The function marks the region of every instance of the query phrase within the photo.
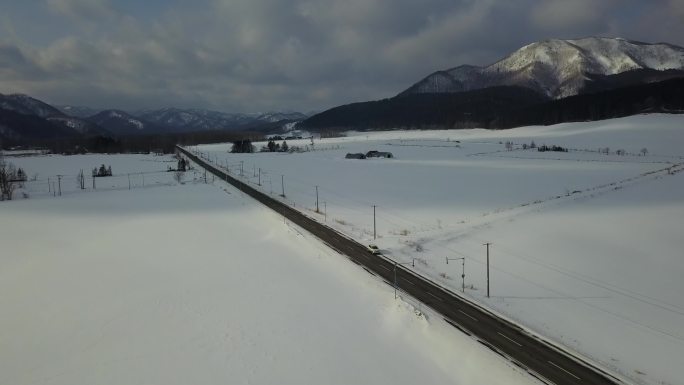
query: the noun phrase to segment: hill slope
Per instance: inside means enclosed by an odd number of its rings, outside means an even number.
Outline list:
[[[572,121],[582,121],[599,120],[626,116],[649,112],[684,113],[684,78],[676,78],[656,83],[634,85],[588,94],[578,95],[558,100],[550,100],[529,89],[520,87],[496,87],[458,93],[420,94],[409,95],[372,102],[358,103],[337,107],[316,115],[299,124],[300,128],[317,131],[333,130],[340,131],[353,129],[358,130],[408,128],[463,128],[478,127],[494,129],[509,128],[528,125],[546,125]]]
[[[33,115],[41,118],[58,117],[64,117],[66,115],[56,108],[42,101],[23,94],[12,94],[8,95],[0,94],[0,108],[26,115]]]
[[[306,115],[296,112],[274,112],[255,114],[230,113],[200,109],[163,108],[156,110],[147,110],[134,114],[144,120],[165,127],[174,132],[191,132],[215,130],[237,130],[271,123],[299,121],[305,119]]]
[[[533,43],[521,48],[498,62],[484,67],[466,65],[433,73],[404,91],[400,95],[427,93],[460,92],[497,86],[512,85],[529,88],[552,98],[561,98],[582,93],[589,84],[600,77],[620,74],[628,71],[643,70],[663,71],[668,70],[684,71],[684,48],[664,43],[650,44],[615,38],[590,37],[576,40],[566,40],[554,39]],[[632,76],[632,84],[644,83],[648,81],[637,76]]]
[[[10,146],[42,143],[47,140],[107,134],[105,130],[95,124],[79,118],[68,116],[56,108],[42,101],[23,94],[14,94],[8,95],[0,94],[0,139],[4,146]]]
[[[355,103],[334,108],[316,115],[300,123],[297,127],[312,130],[337,129],[341,130],[354,129],[364,130],[370,129],[419,128],[444,127],[449,128],[467,128],[481,126],[500,115],[513,110],[543,102],[546,98],[528,89],[520,87],[496,87],[487,89],[459,93],[417,94],[370,102]]]
[[[499,129],[533,125],[550,125],[566,122],[577,122],[601,120],[623,117],[645,113],[684,113],[684,78],[679,78],[656,83],[639,85],[620,88],[589,94],[578,95],[562,99],[525,107],[503,114],[484,127]]]
[[[106,110],[88,118],[87,120],[105,129],[115,135],[127,135],[148,134],[162,132],[163,128],[135,117],[121,110]]]
[[[521,124],[549,124],[572,120],[595,120],[640,113],[646,110],[676,112],[681,111],[677,97],[684,98],[677,82],[668,82],[673,79],[684,79],[684,48],[664,43],[650,44],[616,38],[591,37],[577,40],[548,40],[527,45],[495,63],[484,67],[465,65],[448,70],[435,72],[393,98],[375,102],[357,103],[334,108],[314,116],[299,124],[301,128],[319,130],[408,128],[438,127],[443,128],[485,127],[492,128],[506,128]],[[601,92],[604,100],[597,96],[564,101],[567,97],[591,94]],[[660,83],[665,83],[651,87],[641,86]],[[546,103],[555,99],[559,103]],[[618,89],[622,92],[608,92]]]

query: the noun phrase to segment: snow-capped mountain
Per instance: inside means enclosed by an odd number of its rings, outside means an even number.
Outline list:
[[[62,126],[72,130],[79,134],[86,135],[92,135],[107,134],[108,132],[95,124],[86,120],[74,117],[68,116],[53,116],[46,119],[51,122]]]
[[[664,71],[669,70],[684,71],[684,48],[664,43],[651,44],[616,38],[589,37],[575,40],[564,40],[554,39],[533,43],[523,47],[494,64],[484,67],[466,65],[433,73],[399,95],[427,93],[460,92],[497,86],[520,86],[530,88],[548,97],[557,99],[581,93],[588,83],[602,76],[607,77],[631,71],[647,70]]]
[[[306,119],[307,115],[297,112],[269,112],[260,114],[255,119],[259,121],[273,123],[283,121],[300,121]]]
[[[298,121],[307,117],[299,112],[277,112],[246,114],[240,113],[230,113],[199,109],[163,108],[165,109],[140,111],[134,114],[140,118],[158,125],[166,127],[172,130],[185,132],[194,131],[222,130],[239,129],[264,123],[273,123],[283,121]]]
[[[56,107],[65,114],[74,117],[83,118],[87,118],[95,115],[104,109],[96,109],[88,107],[83,106],[63,105],[57,105]]]
[[[34,115],[42,118],[46,118],[58,116],[64,116],[64,114],[56,108],[46,103],[39,100],[23,94],[14,94],[6,95],[0,94],[0,108],[12,111],[26,115]]]
[[[241,127],[250,123],[254,120],[249,115],[237,113],[229,113],[200,109],[163,108],[156,110],[148,110],[137,112],[136,116],[148,121],[175,131],[196,131],[219,130]]]
[[[88,121],[76,117],[68,116],[58,109],[42,101],[23,94],[16,94],[6,95],[0,94],[0,109],[12,111],[20,114],[38,117],[62,127],[65,132],[73,131],[78,134],[83,134],[87,135],[103,133],[100,129]]]
[[[112,133],[118,135],[131,135],[156,133],[160,131],[156,125],[137,118],[121,110],[106,110],[88,118],[88,121],[94,123]]]

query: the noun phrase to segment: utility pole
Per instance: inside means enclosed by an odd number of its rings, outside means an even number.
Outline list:
[[[373,224],[374,236],[374,240],[376,240],[376,205],[373,205]]]
[[[127,174],[128,180],[128,187],[130,191],[131,187],[130,174]]]
[[[96,188],[96,183],[94,175],[92,178],[93,179],[92,183],[93,181],[93,190],[97,189]]]
[[[258,185],[261,186],[261,168],[259,168],[258,171]]]
[[[207,183],[207,171],[205,167],[204,172],[204,181],[206,185]]]
[[[48,191],[49,193],[52,192],[51,189],[51,184],[49,176],[48,179]]]
[[[461,274],[462,280],[462,291],[464,294],[465,285],[464,281],[465,277],[465,267],[464,269],[465,262],[465,258],[450,258],[446,257],[446,264],[450,263],[449,262],[449,260],[461,260],[462,262],[462,276]]]
[[[489,262],[489,250],[491,243],[490,244],[489,242],[484,244],[486,247],[487,253],[486,257],[487,275],[487,298],[491,297],[490,296],[490,281]]]
[[[284,197],[285,197],[284,182],[284,175],[281,175],[281,180],[282,192],[281,196]]]
[[[241,176],[245,175],[243,173],[243,169],[244,161],[241,161],[240,164],[240,176]]]
[[[57,175],[58,179],[58,195],[60,196],[62,195],[61,190],[61,179],[63,175]]]
[[[316,212],[319,213],[320,213],[319,206],[319,198],[318,191],[318,187],[317,185],[315,186],[316,190]]]

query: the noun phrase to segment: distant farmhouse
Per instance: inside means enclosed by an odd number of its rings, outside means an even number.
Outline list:
[[[345,157],[347,159],[357,159],[378,158],[392,158],[394,157],[392,153],[390,152],[384,152],[378,151],[372,150],[374,151],[370,151],[365,154],[361,153],[347,153]]]
[[[347,159],[366,159],[366,155],[365,155],[361,153],[347,153],[345,157]]]
[[[393,154],[390,152],[370,151],[366,153],[366,158],[374,158],[372,157],[381,158],[393,158]]]

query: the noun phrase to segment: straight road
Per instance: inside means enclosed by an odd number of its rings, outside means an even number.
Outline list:
[[[396,287],[430,307],[442,315],[447,322],[469,335],[476,337],[479,342],[508,359],[542,381],[559,385],[580,384],[624,384],[619,380],[588,362],[572,356],[526,332],[520,327],[491,313],[408,269],[385,258],[371,254],[365,246],[318,222],[268,195],[260,192],[179,146],[179,151],[217,177],[226,181],[317,237],[329,246],[393,286],[396,278]]]

